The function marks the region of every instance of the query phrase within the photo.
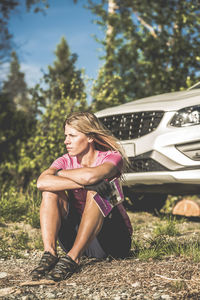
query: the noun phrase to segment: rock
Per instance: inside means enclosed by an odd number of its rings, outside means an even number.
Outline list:
[[[6,288],[0,289],[0,297],[3,297],[11,294],[15,292],[16,290],[16,288],[14,287],[8,287]]]
[[[168,300],[172,298],[170,296],[166,294],[167,295],[162,295],[161,298],[162,299]]]
[[[8,275],[6,272],[0,272],[0,279],[6,278]]]
[[[130,285],[135,288],[140,286],[141,285],[140,282],[136,281],[138,282],[136,282],[132,284]]]
[[[29,295],[25,295],[24,297],[23,295],[21,299],[24,300],[29,300],[29,298],[30,300]]]
[[[96,295],[95,296],[94,295],[92,299],[97,300],[101,300],[100,296]]]
[[[154,300],[159,299],[161,298],[161,297],[160,293],[154,293],[153,295],[153,299],[156,299]]]
[[[112,299],[116,300],[120,300],[122,298],[120,296],[116,296]]]
[[[51,292],[47,292],[49,293],[46,293],[46,298],[49,299],[55,299],[56,297],[57,296],[53,293]]]

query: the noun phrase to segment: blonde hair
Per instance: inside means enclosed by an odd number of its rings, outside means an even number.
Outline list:
[[[123,159],[124,165],[123,169],[127,167],[128,163],[128,159],[123,149],[118,140],[112,134],[99,120],[93,113],[85,112],[74,112],[69,115],[66,119],[64,123],[64,128],[66,124],[73,127],[74,128],[78,131],[81,132],[90,137],[94,140],[95,149],[101,151],[106,151],[110,150],[112,151],[116,151],[120,153]]]

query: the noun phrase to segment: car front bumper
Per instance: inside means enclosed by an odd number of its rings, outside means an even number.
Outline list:
[[[125,180],[123,185],[128,186],[133,186],[134,188],[153,189],[157,189],[159,185],[163,187],[168,187],[170,193],[170,186],[173,187],[173,192],[177,184],[182,189],[192,193],[195,188],[195,193],[199,190],[200,194],[200,125],[177,128],[168,125],[175,112],[166,112],[161,122],[155,131],[148,134],[137,139],[122,141],[120,142],[130,160],[131,167],[124,176]],[[180,188],[178,192],[180,193]]]
[[[199,192],[200,190],[200,169],[196,169],[198,170],[177,171],[169,172],[154,172],[134,173],[125,173],[124,176],[124,185],[136,185],[140,184],[147,185],[159,185],[167,183],[175,183],[188,184],[192,184],[199,185]]]

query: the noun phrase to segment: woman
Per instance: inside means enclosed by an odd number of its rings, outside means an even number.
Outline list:
[[[44,245],[44,253],[38,266],[31,273],[34,280],[40,279],[45,276],[56,281],[62,280],[78,270],[80,259],[83,254],[89,257],[103,258],[109,255],[116,257],[124,257],[128,255],[130,249],[132,229],[129,218],[122,204],[115,206],[106,218],[104,217],[95,202],[93,198],[96,193],[107,189],[108,181],[116,177],[120,177],[122,170],[124,158],[120,146],[115,138],[105,130],[95,115],[87,112],[81,113],[72,113],[66,120],[64,124],[65,138],[67,153],[53,162],[49,169],[46,170],[39,176],[37,184],[38,189],[42,191],[42,201],[40,211],[40,218],[42,237]],[[56,249],[57,238],[62,248],[66,253],[66,256],[58,259]]]

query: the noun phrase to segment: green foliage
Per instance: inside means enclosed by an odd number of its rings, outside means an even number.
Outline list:
[[[124,86],[123,80],[120,76],[116,75],[113,75],[112,78],[108,78],[105,82],[105,68],[103,67],[99,72],[99,76],[97,81],[94,81],[94,85],[92,91],[93,101],[91,107],[93,111],[100,110],[107,107],[110,107],[118,105],[121,101],[121,103],[125,102],[129,99],[128,98],[124,93],[123,84]]]
[[[141,260],[145,261],[151,259],[161,259],[165,258],[169,256],[181,256],[189,258],[196,262],[200,262],[200,241],[195,242],[191,241],[187,241],[181,242],[175,239],[171,239],[166,235],[161,235],[145,240],[145,244],[140,241],[136,240],[133,241],[133,249],[134,257],[138,258]]]
[[[164,206],[163,207],[161,211],[167,214],[172,213],[173,208],[178,201],[182,200],[183,196],[176,196],[172,195],[174,196],[169,195],[166,201]]]
[[[141,215],[139,219],[133,219],[135,224],[140,226],[134,226],[134,234],[132,242],[133,256],[141,260],[145,261],[151,259],[161,259],[173,256],[189,258],[195,262],[200,262],[200,242],[199,238],[195,239],[184,237],[184,232],[185,230],[180,233],[178,229],[184,229],[189,230],[189,224],[185,223],[186,228],[182,225],[183,220],[177,220],[173,217],[156,217],[156,222],[151,224],[149,229],[149,226],[147,216],[143,219],[144,223],[141,227]],[[148,234],[150,228],[152,233]],[[145,239],[143,236],[143,232],[145,232]],[[195,231],[194,226],[193,229]]]
[[[7,96],[12,102],[14,107],[18,110],[20,110],[30,114],[32,112],[31,105],[31,100],[28,96],[28,89],[25,80],[25,75],[24,73],[20,71],[20,66],[16,52],[12,52],[11,57],[10,68],[9,72],[8,77],[3,83],[2,89],[2,93],[7,95]]]
[[[109,7],[114,7],[107,13],[107,1],[102,0],[100,4],[93,1],[89,1],[89,9],[98,17],[97,21],[98,25],[102,26],[103,30],[107,27],[105,39],[101,41],[105,54],[103,58],[106,61],[102,69],[104,74],[100,73],[93,90],[94,106],[97,110],[107,106],[110,100],[110,106],[115,105],[116,101],[112,101],[112,95],[118,95],[118,104],[133,100],[137,98],[144,97],[161,93],[184,89],[200,80],[199,73],[200,62],[199,55],[200,38],[198,33],[200,20],[199,13],[199,5],[197,0],[193,1],[192,6],[190,1],[171,0],[165,3],[161,0],[157,1],[138,0],[134,1],[126,0],[112,1],[108,1]],[[114,76],[116,76],[122,79],[119,85]],[[104,91],[104,101],[101,95]]]
[[[10,247],[9,243],[3,239],[0,238],[0,258],[3,259],[9,259],[11,257],[17,258],[21,258],[23,257],[21,253],[19,253],[19,251],[15,249]]]
[[[1,215],[0,222],[17,222],[22,221],[26,222],[30,224],[34,227],[38,228],[40,224],[39,221],[39,208],[41,201],[41,194],[36,188],[36,182],[34,181],[29,184],[29,187],[25,193],[12,186],[8,187],[10,188],[5,187],[1,189],[0,200],[0,207]]]
[[[12,186],[8,191],[2,192],[1,193],[0,205],[1,213],[1,218],[5,221],[19,221],[24,219],[24,215],[27,213],[28,209],[28,203],[22,193],[18,193]]]
[[[60,85],[61,93],[61,99],[55,103],[48,106],[41,120],[38,122],[35,134],[25,143],[21,150],[21,157],[17,172],[23,176],[23,174],[29,174],[30,178],[31,179],[37,178],[42,171],[50,166],[53,161],[60,156],[67,152],[64,146],[64,134],[63,125],[64,121],[69,113],[73,111],[84,110],[86,109],[86,97],[84,92],[76,98],[72,99],[69,97],[64,98],[62,90],[64,88],[62,84]],[[76,79],[72,78],[71,83],[71,89],[75,88],[76,90],[75,80]],[[25,182],[24,181],[25,186],[28,179],[24,178]]]
[[[49,73],[44,76],[46,83],[45,90],[37,85],[35,89],[32,89],[32,113],[26,118],[25,112],[19,111],[15,111],[15,105],[12,100],[8,102],[4,95],[0,98],[3,112],[0,116],[0,124],[2,124],[2,132],[0,129],[0,140],[2,160],[0,174],[2,182],[7,182],[7,184],[20,187],[26,190],[28,185],[32,180],[36,179],[43,170],[49,167],[54,160],[65,153],[63,125],[64,121],[69,113],[80,110],[83,111],[87,109],[87,105],[85,89],[83,80],[81,76],[81,71],[75,69],[76,56],[71,54],[65,39],[63,38],[57,48],[56,53],[56,59],[53,67],[49,66]],[[36,114],[40,109],[41,115],[36,119]],[[33,223],[37,223],[37,214],[36,212],[35,221],[33,217]],[[15,68],[19,71],[19,65]],[[10,82],[10,77],[7,82]]]
[[[56,58],[52,66],[48,66],[48,71],[43,77],[42,81],[47,88],[43,88],[36,86],[35,91],[33,88],[32,93],[34,97],[39,103],[43,103],[43,105],[47,107],[52,104],[56,104],[61,98],[65,98],[69,97],[71,99],[81,99],[83,96],[83,92],[85,88],[84,83],[82,77],[82,71],[76,69],[75,65],[77,60],[77,55],[71,52],[66,40],[64,37],[62,37],[60,43],[57,45],[55,53]]]
[[[13,240],[14,240],[12,244],[12,245],[15,249],[26,250],[24,249],[29,249],[28,243],[29,239],[28,234],[27,232],[22,232],[24,231],[21,232],[16,235],[15,236]]]
[[[177,228],[177,222],[176,218],[169,217],[168,220],[164,221],[164,223],[162,222],[156,223],[156,227],[154,228],[154,232],[155,236],[166,235],[171,236],[175,236],[179,234],[179,232]]]
[[[16,111],[14,104],[7,94],[0,94],[0,150],[1,148],[0,155],[0,160],[1,162],[18,160],[18,155],[21,144],[23,142],[31,135],[31,132],[34,125],[34,120],[30,119],[23,111]]]
[[[1,228],[0,244],[0,258],[3,259],[9,259],[10,257],[19,258],[29,258],[29,254],[26,252],[28,252],[33,249],[38,249],[43,250],[43,247],[41,235],[38,231],[39,230],[34,230],[29,226],[25,229],[21,229],[21,228],[23,224],[19,223],[18,224],[17,226],[10,225],[8,226],[0,224]]]
[[[36,122],[31,100],[28,96],[28,90],[24,78],[24,74],[20,70],[20,65],[17,57],[15,51],[12,54],[12,60],[10,64],[10,72],[7,79],[4,83],[0,95],[0,184],[7,182],[9,186],[13,184],[14,181],[17,185],[20,180],[15,177],[17,165],[20,156],[20,152],[22,144],[26,142],[33,132]]]

